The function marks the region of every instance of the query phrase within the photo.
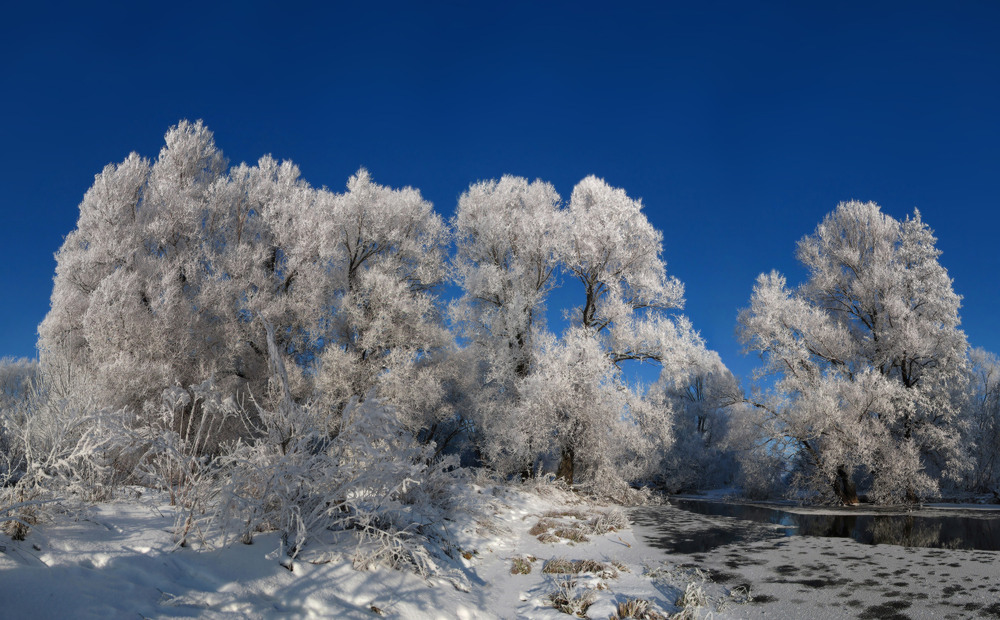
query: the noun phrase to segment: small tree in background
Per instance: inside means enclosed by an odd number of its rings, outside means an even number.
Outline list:
[[[742,408],[743,392],[739,381],[722,362],[716,352],[701,348],[685,363],[665,364],[657,383],[652,387],[652,397],[658,405],[670,411],[674,432],[674,443],[664,455],[660,473],[663,486],[670,490],[679,491],[727,486],[733,482],[735,467],[731,450],[738,449],[729,431],[731,418]]]
[[[990,492],[1000,499],[1000,360],[997,356],[977,347],[969,352],[970,394],[968,406],[966,434],[963,444],[970,447],[973,458],[974,466],[969,469],[965,483],[967,488],[976,492]]]

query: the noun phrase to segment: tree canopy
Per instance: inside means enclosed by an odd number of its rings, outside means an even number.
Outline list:
[[[748,350],[760,352],[765,363],[758,374],[775,378],[771,390],[753,403],[764,413],[771,441],[789,443],[804,464],[802,475],[813,478],[811,486],[832,488],[843,501],[855,502],[854,480],[868,477],[873,495],[884,500],[930,492],[936,487],[934,473],[962,467],[958,422],[965,383],[966,337],[959,327],[960,297],[953,292],[951,279],[939,262],[933,234],[917,212],[901,222],[887,215],[874,203],[844,202],[798,244],[797,258],[808,268],[808,280],[791,289],[783,276],[775,272],[758,276],[749,307],[739,314],[740,335]]]

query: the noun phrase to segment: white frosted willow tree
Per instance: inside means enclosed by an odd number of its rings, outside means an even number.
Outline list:
[[[444,222],[415,188],[393,189],[375,184],[364,168],[349,180],[346,193],[338,196],[321,190],[321,222],[317,222],[316,233],[322,263],[327,271],[327,291],[318,305],[331,311],[324,320],[322,334],[327,341],[317,373],[317,386],[320,398],[331,411],[338,411],[354,396],[363,397],[373,390],[409,417],[408,424],[413,432],[447,414],[442,404],[443,392],[435,370],[437,361],[427,354],[445,348],[452,341],[439,313],[436,291],[447,275],[445,248],[451,238]]]
[[[452,318],[470,343],[479,372],[481,387],[472,402],[472,421],[480,438],[479,449],[487,463],[504,472],[529,471],[538,451],[536,438],[518,423],[516,412],[521,384],[534,367],[539,334],[545,334],[545,312],[548,295],[556,285],[557,270],[565,249],[568,221],[559,196],[551,184],[505,175],[502,179],[474,183],[460,198],[452,224],[455,236],[456,252],[453,262],[456,280],[463,290],[463,296],[451,306]]]
[[[443,222],[414,189],[394,190],[376,185],[364,169],[351,179],[345,195],[309,187],[294,164],[264,157],[254,166],[243,164],[230,169],[205,125],[183,121],[168,131],[159,156],[153,163],[132,153],[123,163],[106,167],[83,198],[78,223],[60,248],[50,311],[38,332],[43,365],[73,378],[77,391],[93,391],[109,406],[141,412],[145,403],[157,402],[164,388],[195,386],[209,377],[220,394],[265,396],[269,379],[267,346],[262,320],[273,324],[279,350],[297,363],[289,364],[293,390],[300,399],[312,394],[311,375],[303,371],[322,359],[327,370],[315,373],[331,395],[325,404],[341,407],[353,395],[375,388],[382,370],[411,366],[420,352],[446,341],[435,310],[432,288],[443,279],[443,250],[448,238]]]
[[[683,307],[683,286],[678,279],[667,276],[662,247],[663,234],[651,225],[642,210],[641,201],[629,197],[623,189],[613,187],[593,175],[575,185],[568,207],[570,226],[564,268],[582,287],[583,303],[569,311],[571,326],[564,337],[564,346],[575,348],[581,357],[588,350],[599,351],[608,388],[621,394],[622,406],[615,408],[593,407],[582,376],[568,385],[552,385],[555,390],[569,390],[583,407],[575,414],[570,407],[557,408],[559,423],[555,425],[560,457],[557,475],[573,482],[581,447],[587,446],[586,436],[608,437],[607,428],[623,428],[620,438],[605,441],[582,454],[584,468],[600,454],[617,450],[612,441],[620,442],[618,449],[634,464],[636,454],[656,454],[672,441],[669,420],[662,408],[650,408],[640,393],[627,385],[622,374],[622,363],[630,361],[668,366],[690,366],[705,346],[686,317],[672,314]],[[632,436],[631,429],[642,428],[641,437]],[[587,376],[585,364],[579,367]]]
[[[566,208],[550,184],[506,177],[474,185],[461,197],[454,222],[458,249],[454,268],[465,293],[452,310],[477,352],[485,389],[479,394],[474,421],[485,461],[503,471],[536,471],[544,461],[558,460],[557,475],[571,483],[581,479],[606,491],[647,474],[652,454],[658,454],[671,438],[668,412],[650,405],[640,390],[627,385],[620,365],[629,361],[685,366],[704,345],[684,317],[668,315],[683,305],[683,287],[676,279],[667,277],[662,256],[662,234],[654,229],[641,211],[641,203],[593,176],[578,183]],[[581,284],[582,304],[565,312],[570,324],[559,339],[544,329],[545,302],[562,275]]]
[[[959,327],[959,298],[945,269],[939,264],[936,240],[918,212],[901,222],[883,213],[876,204],[852,201],[841,204],[808,236],[799,241],[797,256],[810,272],[807,282],[790,290],[784,277],[774,272],[758,276],[749,307],[739,314],[740,334],[747,349],[760,352],[765,363],[757,377],[773,377],[770,389],[751,400],[763,417],[759,421],[772,453],[795,454],[801,464],[799,472],[809,489],[834,493],[844,503],[857,503],[856,481],[864,481],[876,502],[896,501],[934,492],[938,474],[957,471],[962,465],[959,421],[965,381],[966,337]]]
[[[204,221],[199,216],[207,209],[212,188],[220,178],[226,163],[204,126],[184,123],[168,132],[166,142],[155,165],[133,153],[122,164],[106,166],[82,200],[77,228],[68,235],[58,254],[51,309],[39,330],[43,365],[75,377],[77,386],[87,386],[103,395],[111,407],[130,406],[138,409],[143,402],[178,379],[186,385],[195,381],[194,373],[212,374],[218,355],[203,355],[204,349],[191,340],[213,323],[195,305],[195,299],[205,292],[199,259]]]

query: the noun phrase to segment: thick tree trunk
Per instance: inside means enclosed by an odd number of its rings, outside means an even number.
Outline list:
[[[574,451],[571,445],[562,448],[560,462],[555,476],[564,480],[569,485],[573,485],[574,467]]]
[[[844,505],[859,505],[859,500],[855,484],[854,484],[844,466],[838,466],[837,472],[837,476],[833,484],[833,490]]]

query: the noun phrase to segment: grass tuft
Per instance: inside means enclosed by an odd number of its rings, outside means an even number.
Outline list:
[[[625,601],[618,603],[615,613],[610,616],[608,620],[624,620],[628,619],[637,620],[666,620],[666,616],[657,612],[649,601],[644,599],[629,599]]]
[[[553,574],[574,574],[578,572],[573,561],[563,558],[555,558],[545,562],[542,569],[542,573]]]
[[[580,543],[589,542],[589,538],[583,529],[576,527],[569,527],[567,528],[559,528],[554,531],[554,535],[560,538],[576,543]]]
[[[593,560],[570,560],[563,558],[555,558],[548,561],[543,565],[542,572],[549,574],[575,574],[588,573],[593,574],[603,579],[613,579],[618,577],[619,573],[615,567]]]
[[[697,609],[709,606],[709,600],[700,583],[693,582],[689,582],[684,593],[677,600],[675,605],[682,610],[673,617],[677,620],[685,620],[692,619],[697,617]]]
[[[589,542],[591,535],[600,535],[626,528],[629,522],[623,511],[617,508],[607,511],[592,511],[588,512],[577,509],[554,510],[545,512],[538,521],[529,531],[532,536],[536,536],[542,542],[555,542],[563,540],[573,543],[582,543]]]
[[[517,556],[512,559],[512,566],[510,572],[512,574],[530,574],[532,570],[531,562],[536,559],[531,556]]]
[[[595,589],[585,588],[578,593],[576,589],[576,580],[568,579],[556,583],[558,588],[547,596],[555,609],[567,614],[585,618],[587,610],[593,603],[596,597]]]
[[[553,522],[547,519],[542,518],[529,530],[529,534],[533,536],[538,536],[547,532],[555,526]]]

